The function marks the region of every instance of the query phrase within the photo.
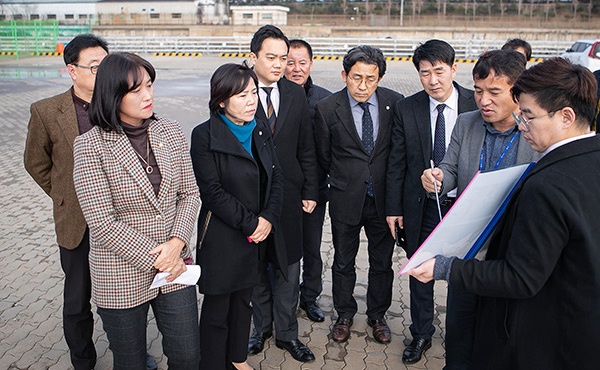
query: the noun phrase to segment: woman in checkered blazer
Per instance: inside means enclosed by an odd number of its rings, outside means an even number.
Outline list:
[[[146,327],[148,310],[151,305],[159,329],[163,337],[163,349],[170,369],[197,369],[199,362],[199,348],[198,315],[195,286],[170,284],[154,289],[149,288],[157,272],[162,271],[171,273],[168,280],[172,281],[186,270],[186,264],[192,262],[189,244],[193,231],[199,206],[199,196],[185,138],[177,123],[154,115],[152,107],[155,70],[149,62],[132,53],[114,53],[105,58],[98,69],[93,97],[90,107],[90,120],[94,127],[85,134],[76,138],[74,146],[74,182],[79,201],[90,230],[90,264],[93,300],[98,307],[113,355],[114,369],[146,369]]]

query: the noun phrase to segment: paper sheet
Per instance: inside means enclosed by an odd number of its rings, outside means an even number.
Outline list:
[[[196,284],[200,276],[200,265],[186,265],[186,271],[177,278],[172,282],[167,282],[166,278],[171,274],[167,272],[161,272],[157,273],[149,289],[159,288],[160,287],[169,284],[175,284],[192,285]]]
[[[464,258],[485,230],[487,225],[493,220],[503,204],[531,164],[524,164],[500,170],[482,173],[477,173],[446,215],[401,270],[401,274],[438,255]]]

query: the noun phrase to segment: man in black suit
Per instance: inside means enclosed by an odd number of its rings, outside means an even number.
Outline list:
[[[317,164],[313,131],[309,118],[304,90],[295,83],[282,78],[284,73],[289,46],[289,42],[280,29],[271,25],[261,27],[255,34],[251,42],[251,58],[259,83],[259,106],[256,113],[256,118],[268,122],[273,132],[273,138],[278,159],[284,175],[284,185],[283,206],[280,223],[285,239],[288,266],[278,266],[274,248],[267,248],[265,265],[261,268],[259,285],[254,288],[252,300],[254,331],[249,341],[248,350],[250,354],[257,354],[263,350],[265,341],[272,336],[272,327],[274,322],[276,334],[276,346],[286,350],[297,360],[305,363],[316,359],[310,349],[298,340],[298,327],[296,312],[298,304],[299,288],[300,260],[302,256],[302,212],[310,213],[314,210],[318,196]]]
[[[391,333],[384,316],[391,303],[393,278],[392,257],[394,242],[388,231],[385,219],[385,177],[390,144],[392,109],[403,96],[391,90],[377,86],[386,71],[385,58],[380,50],[369,46],[359,46],[348,51],[343,60],[342,77],[347,87],[318,103],[316,117],[318,159],[329,175],[330,187],[330,213],[335,254],[332,268],[333,280],[333,299],[338,318],[332,329],[333,341],[344,342],[348,340],[353,319],[357,311],[357,303],[353,296],[353,292],[356,280],[355,259],[358,252],[360,232],[364,226],[368,241],[369,264],[367,298],[367,311],[368,323],[373,329],[373,338],[380,343],[390,343]]]
[[[323,265],[320,248],[322,237],[322,232],[328,197],[328,186],[327,175],[320,165],[318,171],[319,193],[317,205],[312,213],[303,212],[303,247],[302,280],[300,287],[300,308],[306,311],[307,317],[311,320],[317,322],[323,322],[325,318],[321,309],[316,301],[322,291],[322,269]],[[310,74],[313,64],[313,56],[312,47],[305,40],[295,39],[290,41],[290,45],[285,72],[285,78],[303,87],[306,95],[311,124],[314,129],[316,105],[319,101],[332,94],[331,92],[313,83]]]
[[[440,40],[430,40],[416,48],[413,57],[413,62],[418,72],[423,90],[399,102],[394,111],[394,124],[392,130],[392,143],[387,172],[386,218],[391,234],[395,236],[396,225],[405,230],[407,245],[405,249],[409,259],[439,222],[439,213],[435,199],[429,199],[421,183],[421,175],[424,169],[430,167],[430,160],[434,160],[436,167],[443,158],[458,114],[477,109],[472,90],[467,90],[453,81],[456,74],[455,51],[448,43]],[[405,348],[402,359],[404,363],[413,364],[420,360],[424,351],[431,347],[431,338],[434,332],[433,319],[434,313],[433,282],[423,284],[411,276],[409,280],[410,294],[410,309],[412,322],[410,329],[413,339],[410,345]],[[456,190],[452,190],[445,199],[441,200],[441,213],[446,214],[456,196]]]

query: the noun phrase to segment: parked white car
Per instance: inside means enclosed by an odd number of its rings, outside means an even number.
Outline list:
[[[582,65],[593,71],[600,70],[600,39],[594,40],[577,40],[565,53],[561,54],[561,57],[565,58],[576,64]]]

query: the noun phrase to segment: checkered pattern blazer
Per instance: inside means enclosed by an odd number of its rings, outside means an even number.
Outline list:
[[[90,230],[90,253],[89,257],[92,282],[92,297],[97,306],[110,309],[122,309],[135,307],[156,297],[160,289],[148,290],[157,271],[153,266],[157,256],[148,255],[150,250],[173,237],[181,238],[186,244],[182,252],[182,257],[191,257],[189,242],[195,226],[200,201],[186,140],[178,124],[158,117],[151,122],[148,129],[149,139],[162,176],[159,193],[155,194],[146,174],[126,135],[115,131],[105,131],[96,126],[88,132],[76,138],[74,146],[74,184],[81,207]],[[182,285],[171,284],[160,288],[162,294],[182,289]]]

